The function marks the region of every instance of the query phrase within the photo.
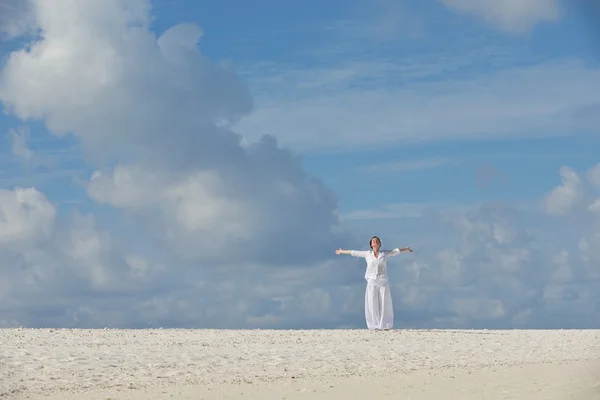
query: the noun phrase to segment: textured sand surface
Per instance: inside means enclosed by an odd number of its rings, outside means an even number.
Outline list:
[[[210,399],[270,399],[391,398],[428,399],[450,398],[473,399],[600,399],[600,331],[486,331],[398,330],[374,332],[363,330],[272,331],[254,330],[136,330],[0,329],[0,397],[14,399]]]

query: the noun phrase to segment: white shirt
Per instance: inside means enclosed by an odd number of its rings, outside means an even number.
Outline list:
[[[351,256],[365,258],[367,265],[365,276],[366,280],[376,279],[379,280],[387,280],[387,266],[386,262],[387,258],[400,254],[399,247],[389,251],[380,250],[377,258],[371,250],[363,251],[351,250]]]

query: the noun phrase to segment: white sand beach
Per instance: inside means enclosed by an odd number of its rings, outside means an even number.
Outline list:
[[[316,330],[294,331],[257,330],[137,330],[23,329],[0,329],[0,398],[5,399],[291,399],[364,399],[368,396],[379,399],[600,399],[600,331],[566,330],[541,331],[409,330],[376,331],[358,330]]]

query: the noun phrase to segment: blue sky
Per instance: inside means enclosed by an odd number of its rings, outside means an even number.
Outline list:
[[[371,235],[379,234],[388,246],[413,246],[416,254],[394,258],[392,276],[397,326],[460,327],[504,327],[587,326],[596,314],[584,313],[596,301],[600,270],[598,209],[594,208],[600,183],[598,152],[600,101],[599,31],[592,29],[597,16],[584,1],[536,0],[508,2],[457,0],[301,3],[221,1],[115,1],[77,5],[61,0],[29,3],[0,0],[5,17],[0,17],[2,63],[0,77],[2,164],[0,207],[6,218],[0,226],[1,263],[6,287],[0,286],[0,325],[119,326],[362,327],[362,261],[333,255],[334,248],[364,247]],[[38,309],[41,295],[48,297],[51,311]],[[33,43],[32,29],[44,32]],[[225,307],[220,318],[214,306]]]

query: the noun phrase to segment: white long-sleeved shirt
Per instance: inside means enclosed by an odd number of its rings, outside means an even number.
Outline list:
[[[387,264],[386,262],[387,258],[400,254],[400,248],[396,248],[390,251],[384,250],[379,251],[378,257],[375,256],[372,250],[360,251],[354,250],[350,251],[352,256],[365,258],[367,265],[365,276],[366,280],[376,279],[379,280],[387,280]]]

